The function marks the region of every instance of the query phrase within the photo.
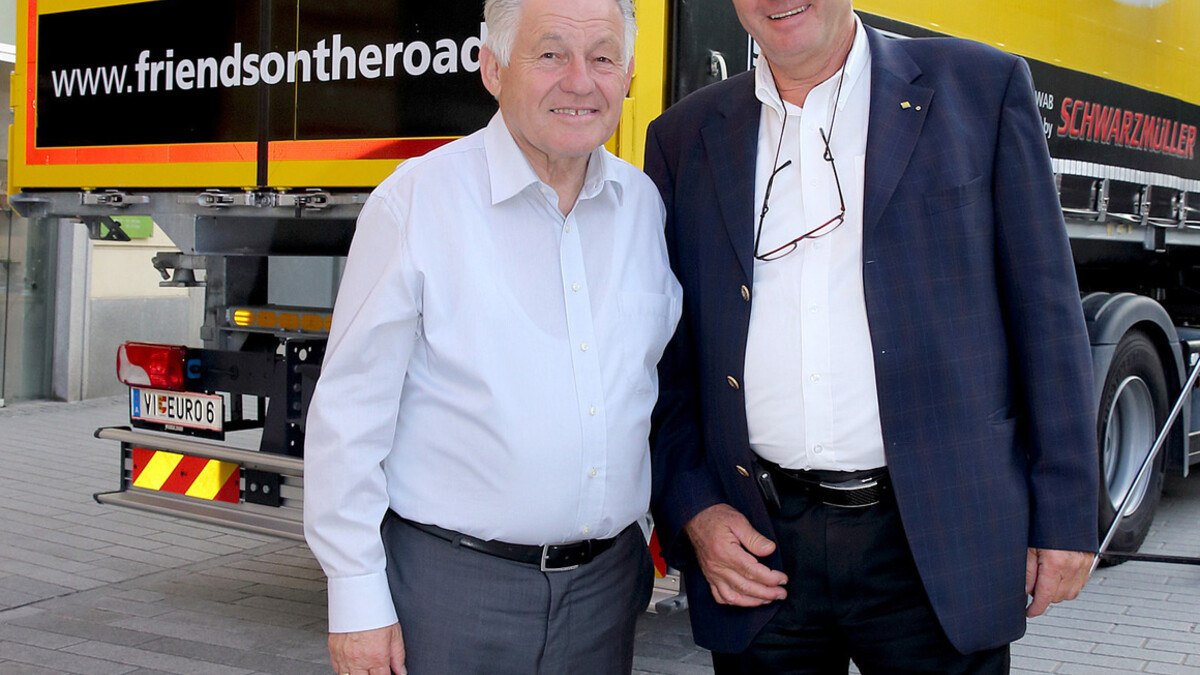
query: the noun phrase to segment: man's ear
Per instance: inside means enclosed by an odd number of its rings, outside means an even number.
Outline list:
[[[496,56],[489,47],[483,46],[480,51],[480,72],[482,81],[486,89],[494,98],[498,100],[501,90],[501,80],[500,76],[502,68]]]
[[[625,89],[627,98],[629,96],[632,78],[635,71],[635,65],[636,57],[631,55],[627,68]]]

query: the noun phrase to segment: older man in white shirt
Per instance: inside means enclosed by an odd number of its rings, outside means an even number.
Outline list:
[[[409,664],[418,673],[613,673],[631,670],[634,620],[648,599],[652,575],[645,542],[635,522],[647,509],[649,496],[648,420],[657,393],[656,364],[680,316],[680,289],[668,266],[663,235],[664,205],[650,180],[600,146],[615,130],[632,72],[634,21],[631,0],[487,0],[488,41],[480,56],[483,81],[501,109],[485,129],[404,164],[377,188],[362,210],[336,306],[328,349],[306,429],[306,537],[329,578],[330,654],[335,673],[402,673]]]

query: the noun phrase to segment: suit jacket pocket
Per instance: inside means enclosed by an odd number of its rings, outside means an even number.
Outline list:
[[[986,194],[986,186],[982,176],[978,176],[965,183],[927,193],[924,197],[926,210],[930,214],[936,214],[960,208],[976,202]]]

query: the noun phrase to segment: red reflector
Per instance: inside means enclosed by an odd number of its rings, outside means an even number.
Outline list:
[[[133,342],[126,342],[118,348],[116,367],[118,380],[129,386],[139,386],[178,391],[184,391],[184,371],[187,347],[181,346],[159,345]]]

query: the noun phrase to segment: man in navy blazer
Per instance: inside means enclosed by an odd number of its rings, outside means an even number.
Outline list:
[[[758,68],[697,92],[664,113],[649,129],[645,165],[668,207],[667,238],[673,269],[684,287],[684,317],[660,365],[660,396],[653,433],[653,511],[669,561],[684,572],[696,642],[713,651],[717,673],[841,672],[851,659],[865,672],[1007,672],[1009,643],[1023,635],[1026,619],[1078,593],[1087,579],[1097,542],[1098,465],[1090,355],[1073,266],[1029,70],[1023,60],[983,45],[955,39],[892,39],[861,25],[848,0],[733,0],[740,20],[762,49]]]

